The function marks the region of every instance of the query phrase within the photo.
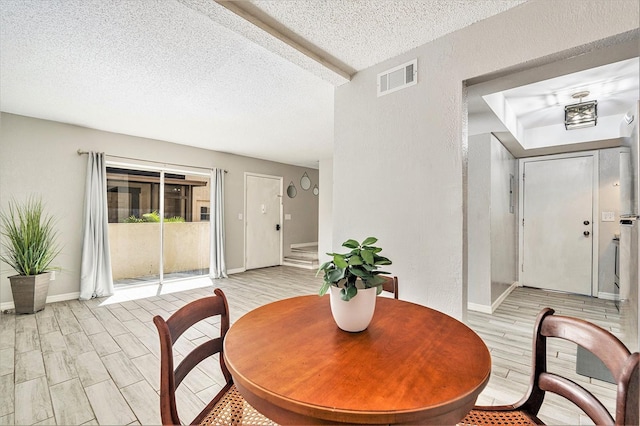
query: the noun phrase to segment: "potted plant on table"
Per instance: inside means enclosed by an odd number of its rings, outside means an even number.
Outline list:
[[[389,273],[377,269],[381,266],[393,264],[389,259],[380,255],[382,249],[372,245],[379,241],[374,237],[368,237],[361,243],[352,239],[346,241],[341,245],[352,250],[347,253],[326,253],[334,258],[330,261],[326,262],[319,267],[318,274],[323,273],[323,284],[319,292],[321,296],[330,291],[330,301],[333,316],[338,326],[345,331],[358,332],[366,329],[372,318],[375,307],[376,296],[381,292],[384,280],[380,275]]]
[[[60,251],[57,240],[58,236],[53,218],[45,214],[42,200],[31,197],[21,204],[14,200],[9,202],[7,211],[0,213],[0,220],[3,252],[0,256],[0,260],[12,267],[19,274],[9,277],[12,291],[16,313],[33,313],[44,309],[52,270],[51,264]]]

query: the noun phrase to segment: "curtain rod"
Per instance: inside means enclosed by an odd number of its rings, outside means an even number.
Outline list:
[[[156,161],[146,160],[129,157],[120,156],[105,154],[106,155],[110,157],[115,158],[130,160],[137,161],[142,161],[160,164],[164,164],[168,165],[182,167],[195,168],[208,169],[202,167],[179,164],[173,163],[164,163],[166,162],[161,163]],[[85,151],[81,149],[78,149],[77,152],[78,155],[84,155],[90,153],[87,151]],[[228,173],[228,172],[225,168],[224,173]]]

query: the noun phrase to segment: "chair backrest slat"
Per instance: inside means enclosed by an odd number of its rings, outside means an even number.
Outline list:
[[[175,343],[180,336],[193,325],[204,319],[219,315],[228,316],[226,304],[226,300],[216,296],[209,296],[191,302],[179,309],[166,320],[172,337],[172,343]]]
[[[638,352],[631,354],[624,344],[613,334],[596,325],[580,319],[554,315],[554,309],[545,308],[538,315],[535,327],[533,349],[533,373],[528,394],[518,405],[537,416],[546,391],[563,396],[578,406],[597,424],[613,424],[617,425],[638,424],[639,394],[638,374],[640,356]],[[572,381],[547,371],[547,338],[558,338],[575,343],[588,350],[602,361],[612,374],[617,386],[615,419],[595,397],[583,387]]]
[[[395,299],[398,299],[398,280],[396,276],[390,277],[391,276],[379,275],[385,280],[382,285],[382,289],[393,294]]]
[[[623,424],[636,425],[640,424],[640,411],[639,406],[640,402],[640,353],[636,352],[629,357],[625,366],[618,385],[617,394],[616,419],[622,419],[625,423],[620,422],[619,424]]]
[[[601,360],[610,371],[616,381],[620,378],[626,360],[631,353],[619,339],[609,332],[591,323],[580,319],[553,315],[545,318],[540,333],[547,337],[555,337],[570,341],[579,345],[591,352]]]
[[[615,423],[613,418],[604,405],[592,394],[587,390],[573,381],[557,375],[549,373],[542,373],[539,378],[539,385],[542,390],[554,393],[564,397],[578,406],[598,425],[614,425]]]
[[[221,353],[223,349],[223,342],[222,338],[218,338],[206,341],[188,354],[179,364],[175,369],[174,373],[175,379],[175,388],[177,388],[188,373],[205,359],[216,353]],[[229,381],[230,377],[224,377]]]

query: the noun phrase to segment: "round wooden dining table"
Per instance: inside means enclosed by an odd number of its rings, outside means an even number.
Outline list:
[[[488,349],[478,335],[460,321],[435,310],[409,302],[378,297],[374,317],[366,330],[358,333],[345,332],[337,327],[330,311],[329,296],[320,297],[313,295],[290,298],[268,304],[251,311],[236,321],[227,332],[224,343],[224,360],[239,391],[250,404],[269,418],[281,424],[455,424],[469,412],[490,378],[491,361]]]

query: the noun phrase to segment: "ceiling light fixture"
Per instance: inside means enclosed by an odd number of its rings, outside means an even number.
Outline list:
[[[586,97],[591,93],[588,91],[582,91],[573,94],[572,98],[579,100],[579,103],[565,106],[565,126],[566,130],[571,130],[595,126],[597,123],[597,101],[592,101],[582,102],[582,98]]]

